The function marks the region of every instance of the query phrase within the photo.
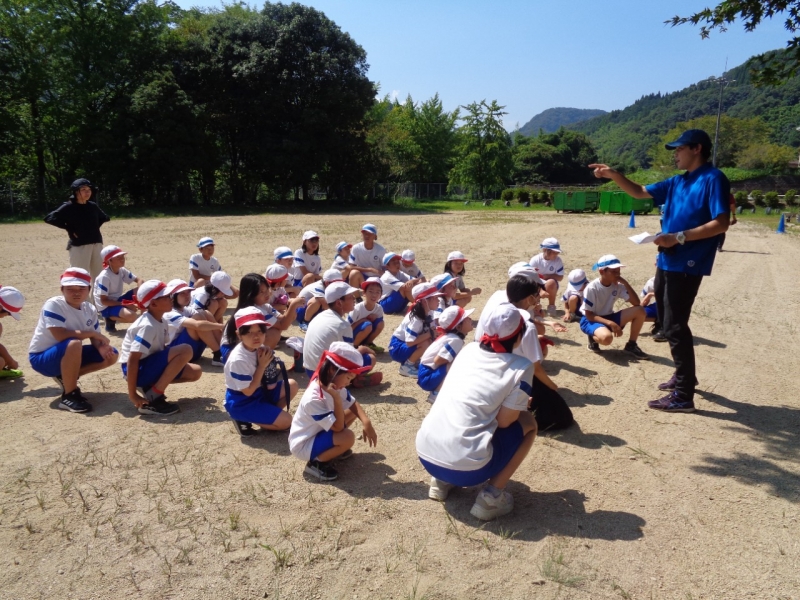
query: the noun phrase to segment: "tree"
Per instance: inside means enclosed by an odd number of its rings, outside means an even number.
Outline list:
[[[665,22],[674,26],[689,23],[694,25],[701,24],[700,34],[703,39],[708,38],[714,30],[725,32],[731,24],[738,20],[743,20],[745,31],[754,31],[763,19],[786,15],[784,25],[787,31],[794,35],[800,28],[800,0],[724,0],[713,8],[706,8],[687,17],[676,16]],[[793,36],[787,43],[786,56],[772,52],[759,55],[750,60],[750,64],[754,82],[760,85],[773,85],[788,80],[800,71],[800,36]]]
[[[563,183],[588,183],[593,179],[587,165],[597,161],[597,155],[591,142],[584,134],[568,130],[562,127],[555,134],[541,134],[536,138],[530,138],[525,142],[515,144],[513,149],[514,161],[514,180],[518,183],[535,183],[540,182]]]
[[[483,100],[463,107],[467,113],[462,119],[464,124],[459,127],[455,163],[450,173],[449,187],[462,186],[477,192],[482,199],[486,192],[494,191],[501,188],[510,176],[513,165],[511,151],[510,137],[502,126],[501,117],[506,114],[494,99],[489,105]]]

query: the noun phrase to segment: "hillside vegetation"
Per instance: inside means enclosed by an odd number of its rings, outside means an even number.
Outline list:
[[[554,133],[561,127],[581,122],[607,113],[606,111],[598,109],[584,109],[560,107],[548,109],[538,114],[531,119],[519,129],[519,133],[526,136],[534,136],[539,134],[540,130],[546,133]]]

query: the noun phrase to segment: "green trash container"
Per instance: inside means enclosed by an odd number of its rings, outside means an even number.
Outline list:
[[[585,192],[585,204],[582,211],[596,211],[598,207],[600,199],[600,192]]]
[[[586,202],[582,196],[582,192],[575,192],[573,193],[567,193],[564,210],[573,212],[579,210],[579,206]]]
[[[553,193],[553,206],[557,212],[561,212],[561,211],[565,210],[566,193],[564,192],[557,191]]]
[[[639,214],[646,214],[651,212],[653,208],[654,203],[652,198],[636,199],[632,197],[632,210]]]
[[[610,208],[614,192],[606,191],[600,193],[599,209],[601,213],[606,213],[610,212]]]
[[[616,194],[618,202],[617,210],[611,212],[618,212],[622,214],[630,214],[631,210],[633,210],[633,198],[625,192],[617,192]]]

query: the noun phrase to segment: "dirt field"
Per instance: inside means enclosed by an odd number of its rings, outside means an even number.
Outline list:
[[[0,248],[5,261],[0,283],[20,287],[27,299],[22,322],[4,319],[2,341],[19,360],[27,376],[0,385],[0,598],[450,598],[800,598],[800,411],[796,392],[800,238],[742,224],[733,228],[712,276],[703,283],[692,317],[700,381],[696,414],[660,414],[646,409],[646,401],[657,397],[656,385],[672,374],[668,347],[642,336],[640,344],[653,361],[634,362],[621,353],[621,340],[598,356],[587,351],[576,323],[557,339],[545,366],[572,408],[578,424],[562,434],[540,437],[510,485],[517,504],[513,513],[485,526],[469,515],[476,491],[456,490],[444,505],[427,499],[427,478],[416,457],[413,438],[428,409],[424,393],[383,355],[384,385],[355,394],[371,416],[380,440],[375,450],[357,442],[355,457],[340,465],[340,479],[329,485],[306,480],[302,463],[289,455],[285,434],[265,434],[242,441],[223,409],[223,369],[212,368],[207,350],[200,382],[170,387],[170,400],[180,399],[182,413],[166,418],[140,417],[130,402],[118,367],[81,379],[81,387],[96,409],[85,416],[57,410],[55,384],[30,370],[26,351],[42,302],[58,293],[58,276],[67,264],[66,234],[43,224],[0,226]],[[263,272],[276,245],[298,246],[302,230],[313,228],[321,234],[325,267],[332,261],[332,247],[342,239],[357,241],[361,224],[374,221],[387,250],[414,249],[427,276],[438,273],[449,250],[460,249],[469,257],[467,283],[485,289],[475,304],[479,310],[492,292],[504,286],[509,264],[530,258],[545,236],[559,237],[567,270],[590,267],[602,253],[615,253],[630,267],[623,272],[638,291],[653,272],[654,246],[640,247],[628,242],[627,216],[474,213],[412,216],[281,216],[113,221],[102,228],[106,241],[128,249],[128,267],[143,278],[187,278],[187,260],[200,236],[213,235],[221,263],[237,280],[248,271]],[[637,217],[638,231],[657,231],[657,217]],[[399,318],[390,317],[379,343],[386,346]],[[112,340],[119,348],[124,328]]]

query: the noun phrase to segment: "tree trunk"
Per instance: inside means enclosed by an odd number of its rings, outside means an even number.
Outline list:
[[[40,207],[46,207],[45,188],[46,167],[44,153],[44,142],[41,129],[41,120],[37,98],[33,97],[29,101],[34,133],[34,143],[37,162],[36,185],[37,200]]]

